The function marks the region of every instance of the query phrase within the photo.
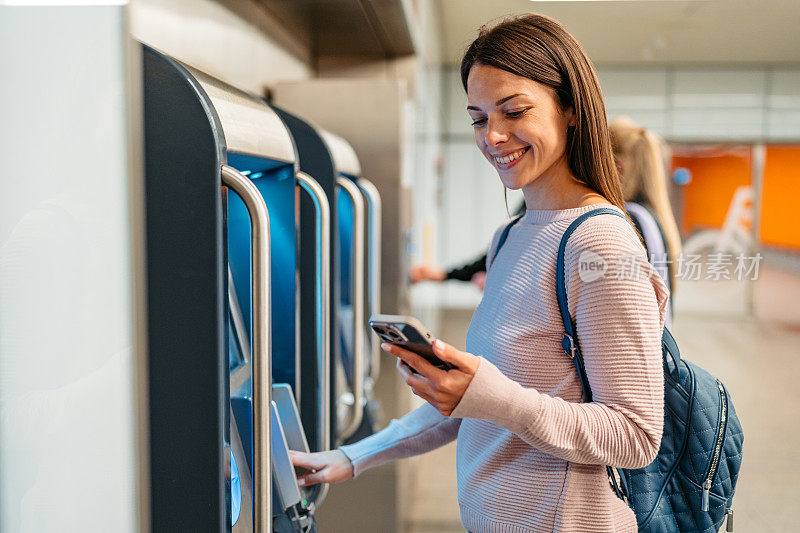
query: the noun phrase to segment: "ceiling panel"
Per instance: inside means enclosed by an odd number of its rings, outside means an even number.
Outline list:
[[[726,63],[800,63],[800,31],[796,28],[800,18],[800,0],[638,0],[620,1],[434,0],[439,6],[444,40],[443,61],[455,65],[483,23],[499,20],[508,15],[534,12],[548,15],[560,21],[575,35],[595,63],[649,64]]]

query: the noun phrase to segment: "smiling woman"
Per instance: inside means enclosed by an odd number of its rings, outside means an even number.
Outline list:
[[[413,392],[428,402],[371,437],[333,452],[294,456],[295,463],[317,471],[303,478],[308,483],[341,481],[387,461],[422,454],[458,438],[458,496],[462,522],[469,532],[575,531],[580,532],[637,531],[635,515],[610,486],[605,467],[638,468],[650,464],[658,452],[663,425],[663,380],[660,345],[669,292],[658,274],[650,268],[638,236],[624,216],[590,216],[598,207],[624,215],[620,182],[613,161],[602,98],[594,71],[580,46],[561,24],[544,16],[526,15],[483,30],[464,55],[461,71],[478,148],[495,168],[504,186],[524,192],[527,211],[521,218],[498,229],[488,254],[485,293],[469,327],[466,352],[437,340],[433,353],[456,368],[444,372],[399,346],[386,345],[382,348],[398,358],[398,370]],[[581,216],[587,220],[573,231],[564,249],[566,309],[576,330],[593,396],[586,400],[572,357],[563,347],[564,329],[556,294],[556,258],[562,235]],[[581,275],[579,263],[589,261],[604,266],[591,276]]]

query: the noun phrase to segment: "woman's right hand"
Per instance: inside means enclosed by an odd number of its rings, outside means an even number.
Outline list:
[[[295,466],[301,467],[312,472],[298,476],[298,485],[305,486],[321,483],[338,483],[354,477],[354,469],[350,460],[344,452],[338,449],[329,451],[313,453],[305,453],[297,451],[289,451],[290,459]]]

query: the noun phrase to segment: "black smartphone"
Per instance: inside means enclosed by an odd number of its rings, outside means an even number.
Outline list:
[[[413,317],[398,315],[386,315],[378,314],[370,317],[368,324],[384,342],[400,346],[421,356],[431,363],[432,365],[445,370],[449,370],[457,367],[440,359],[434,354],[432,343],[435,339],[419,321]],[[412,369],[416,374],[416,369]]]

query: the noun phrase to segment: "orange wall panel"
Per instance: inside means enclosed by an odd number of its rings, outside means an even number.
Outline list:
[[[712,154],[683,155],[676,153],[672,159],[672,168],[683,167],[689,169],[692,175],[692,181],[683,187],[683,221],[678,221],[684,236],[688,237],[695,231],[706,228],[720,228],[723,223],[735,190],[740,186],[750,184],[750,159],[748,150],[740,153]]]
[[[724,152],[714,151],[675,151],[672,160],[672,168],[687,167],[692,174],[692,182],[682,187],[683,199],[682,211],[684,219],[677,221],[685,238],[701,228],[721,228],[736,187],[751,184],[750,148],[731,148]],[[796,205],[800,195],[800,145],[774,145],[767,146],[761,203],[760,236],[763,244],[785,248],[794,251],[800,251],[800,210]]]
[[[800,250],[800,210],[797,205],[800,194],[800,146],[776,146],[767,147],[762,194],[761,239],[764,244],[791,248],[795,250]]]

